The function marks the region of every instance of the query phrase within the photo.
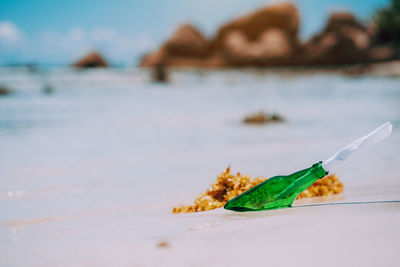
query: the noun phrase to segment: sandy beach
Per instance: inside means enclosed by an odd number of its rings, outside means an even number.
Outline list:
[[[260,266],[317,267],[400,267],[400,62],[400,0],[343,1],[339,0],[307,1],[268,1],[262,0],[212,1],[156,0],[140,1],[37,1],[13,0],[0,3],[0,267],[97,267],[101,266],[142,267],[256,267]]]
[[[84,71],[55,68],[37,74],[21,69],[1,68],[0,79],[14,87],[14,94],[0,99],[0,242],[0,266],[243,266],[250,265],[343,266],[398,266],[400,259],[397,250],[400,238],[400,185],[399,82],[398,78],[369,76],[353,77],[330,74],[288,76],[280,73],[257,70],[233,71],[206,71],[176,70],[171,73],[169,84],[149,83],[150,73],[133,68]],[[344,184],[344,194],[332,198],[299,200],[293,208],[258,212],[237,213],[221,209],[193,214],[171,214],[172,207],[179,203],[190,204],[199,192],[203,192],[229,164],[237,171],[256,177],[291,173],[328,157],[338,149],[386,121],[393,122],[393,135],[378,146],[339,167],[336,173]],[[278,112],[286,122],[260,126],[247,126],[241,122],[246,115],[260,110]],[[44,83],[51,83],[55,92],[49,96],[41,91]]]

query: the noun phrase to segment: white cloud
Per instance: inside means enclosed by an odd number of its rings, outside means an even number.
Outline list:
[[[118,36],[119,35],[115,29],[111,28],[95,28],[95,29],[91,31],[90,36],[93,41],[100,42],[114,42]]]
[[[0,41],[6,43],[15,43],[21,40],[22,40],[22,35],[20,32],[20,31],[17,26],[13,23],[9,21],[3,21],[1,22],[0,23]]]
[[[8,21],[4,21],[0,23],[0,62],[38,62],[64,64],[68,64],[73,62],[83,55],[90,51],[95,50],[100,51],[105,57],[110,62],[133,64],[135,59],[144,53],[155,49],[157,44],[145,35],[141,35],[135,36],[120,32],[113,28],[96,28],[89,30],[79,27],[74,27],[64,31],[47,31],[32,35],[23,35],[21,30],[12,22]]]
[[[78,27],[77,27],[69,30],[66,35],[66,39],[68,40],[80,42],[78,41],[84,41],[86,38],[87,37],[85,31],[82,29]]]
[[[98,50],[103,53],[105,57],[111,61],[123,62],[128,63],[132,63],[134,58],[144,53],[152,50],[156,47],[156,43],[146,36],[138,36],[136,37],[118,32],[115,28],[95,28],[90,31],[86,31],[80,28],[73,28],[65,32],[47,32],[42,34],[39,39],[40,47],[46,48],[45,57],[50,57],[51,54],[55,58],[63,57],[66,58],[67,62],[71,62],[91,50]]]

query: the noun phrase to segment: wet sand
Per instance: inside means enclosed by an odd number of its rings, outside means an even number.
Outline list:
[[[14,94],[0,100],[0,266],[7,266],[241,266],[248,265],[345,266],[397,266],[400,259],[398,252],[400,212],[400,135],[397,130],[400,125],[400,79],[391,77],[346,77],[338,75],[289,76],[259,71],[218,71],[214,72],[172,71],[169,84],[153,84],[149,73],[133,69],[78,72],[57,68],[41,75],[0,69],[0,81],[13,86]],[[297,201],[294,208],[259,212],[237,213],[221,209],[193,214],[171,215],[172,206],[181,203],[190,203],[195,196],[215,180],[216,176],[230,164],[234,172],[239,171],[252,177],[291,173],[328,157],[338,149],[388,120],[394,124],[394,134],[380,145],[340,166],[336,172],[344,184],[344,194],[336,198]],[[284,123],[264,126],[244,126],[241,122],[242,116],[259,110],[281,113],[287,119]],[[54,91],[50,96],[40,93],[44,81],[52,85]]]

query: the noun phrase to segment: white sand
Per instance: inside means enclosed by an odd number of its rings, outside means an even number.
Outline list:
[[[0,80],[8,83],[18,92],[0,102],[0,266],[242,266],[400,266],[400,204],[396,202],[312,206],[251,213],[236,213],[221,209],[203,213],[176,215],[170,214],[173,204],[189,203],[214,180],[230,163],[233,170],[254,176],[269,176],[291,173],[328,157],[341,147],[389,120],[394,124],[393,135],[381,144],[338,168],[337,173],[344,186],[344,196],[331,202],[366,202],[400,200],[400,80],[395,78],[357,77],[353,78],[331,75],[307,76],[291,76],[267,75],[262,72],[177,72],[168,86],[148,83],[146,74],[136,70],[98,70],[79,72],[60,69],[43,75],[0,69]],[[240,122],[243,117],[259,110],[276,111],[288,119],[285,123],[260,127],[245,127]],[[55,93],[46,97],[40,92],[44,80],[54,85]],[[295,204],[310,205],[313,201],[307,200]],[[162,241],[166,242],[166,247],[157,246]]]
[[[14,240],[13,244],[2,250],[1,266],[24,266],[33,264],[40,266],[250,266],[294,266],[398,266],[400,259],[398,251],[400,239],[400,203],[370,203],[304,207],[295,207],[287,209],[258,212],[236,213],[220,209],[202,213],[166,216],[162,219],[156,219],[150,216],[138,218],[134,221],[126,221],[126,213],[129,209],[94,215],[65,218],[51,222],[35,223],[13,228],[25,233],[22,240]],[[160,241],[164,241],[168,244],[165,248],[157,246]],[[79,227],[74,227],[74,221],[79,223]],[[37,236],[41,231],[43,236]]]

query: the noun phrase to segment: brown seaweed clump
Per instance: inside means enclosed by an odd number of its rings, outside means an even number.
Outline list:
[[[230,166],[224,171],[218,175],[216,182],[212,184],[210,189],[203,193],[198,196],[195,200],[193,205],[187,206],[180,205],[173,208],[172,213],[186,213],[204,211],[219,208],[224,206],[226,202],[240,194],[255,186],[264,181],[265,181],[265,177],[259,177],[252,180],[247,175],[243,176],[239,172],[235,175],[230,172]]]
[[[222,207],[224,206],[226,202],[241,194],[251,188],[266,180],[266,177],[258,177],[251,180],[250,176],[246,175],[241,175],[239,172],[235,175],[230,172],[230,166],[218,176],[216,182],[212,184],[210,189],[198,196],[195,200],[193,205],[186,206],[182,205],[175,206],[172,211],[172,213],[187,213],[211,210]],[[343,189],[343,185],[335,174],[326,176],[322,179],[318,180],[312,185],[298,196],[297,199],[338,194],[342,193]]]
[[[243,119],[243,123],[248,124],[263,124],[273,122],[281,122],[284,120],[280,115],[276,114],[267,114],[263,112],[259,112],[248,116]]]
[[[327,196],[332,195],[339,194],[343,192],[343,184],[339,179],[336,174],[332,174],[316,181],[308,188],[304,191],[298,195],[296,199]]]

